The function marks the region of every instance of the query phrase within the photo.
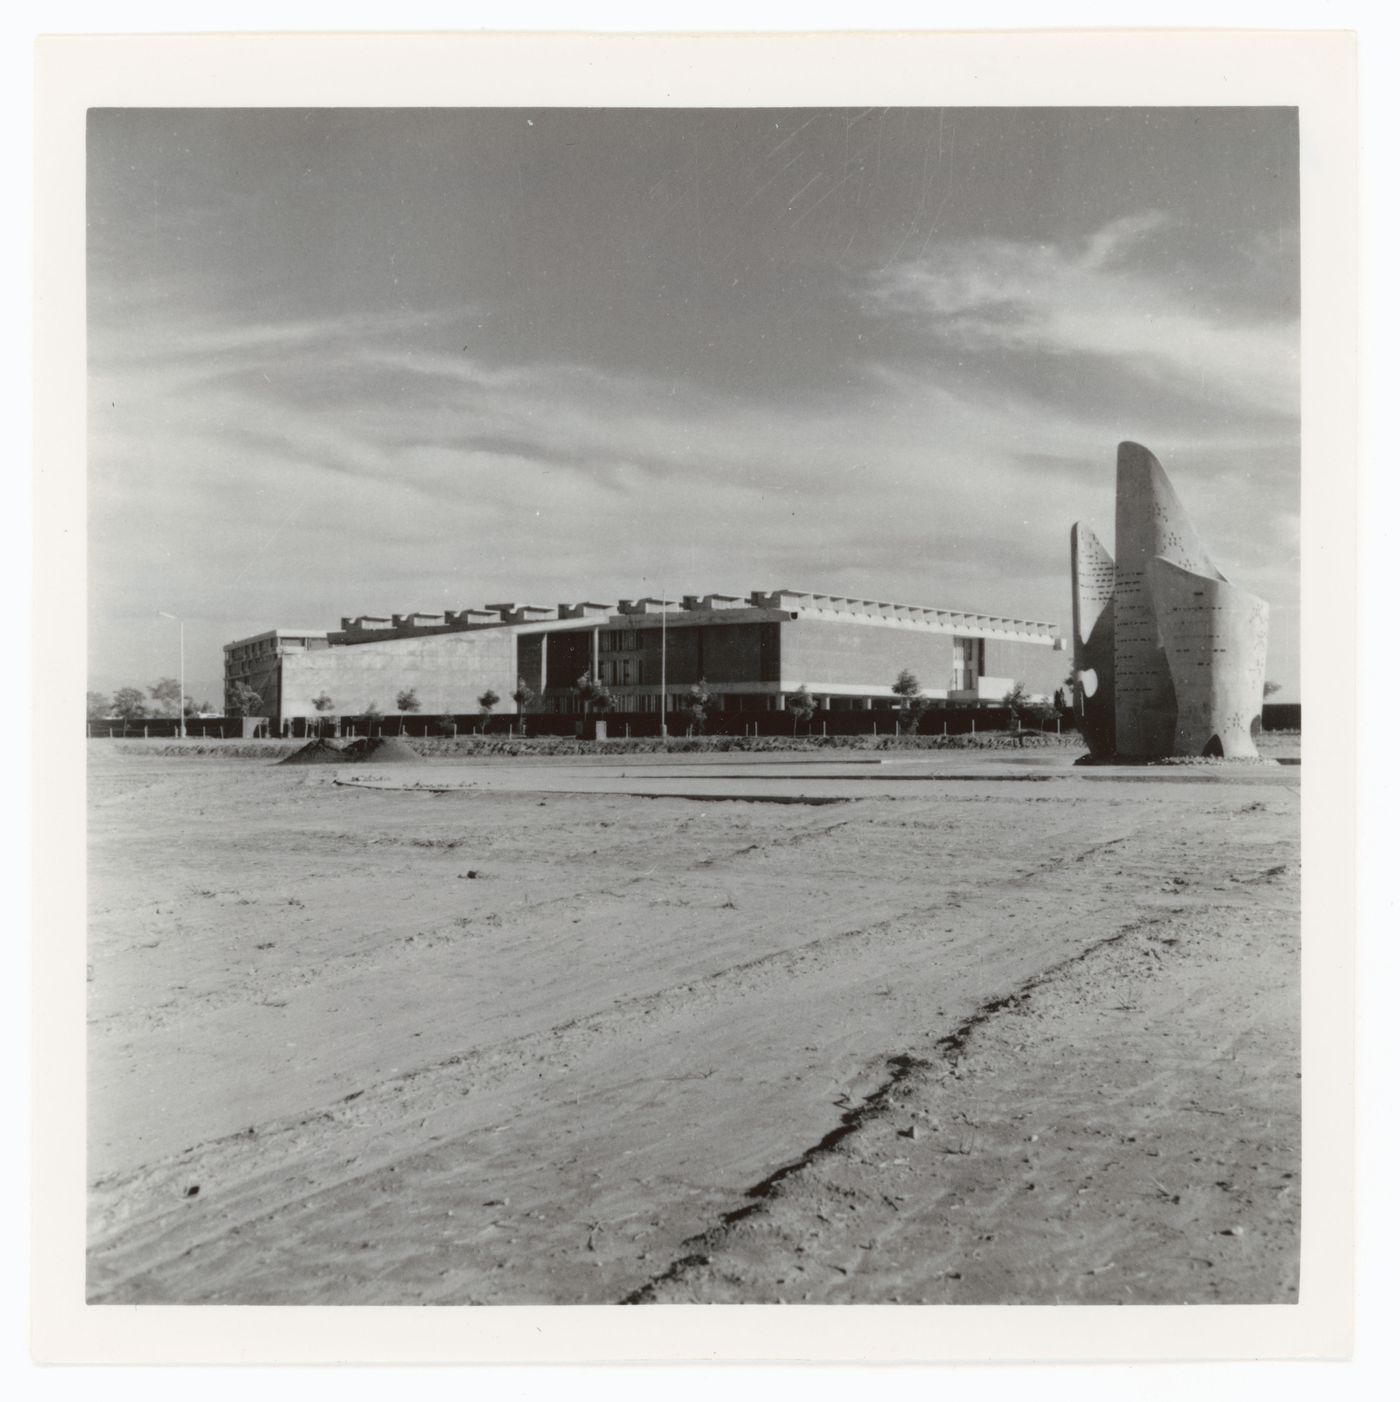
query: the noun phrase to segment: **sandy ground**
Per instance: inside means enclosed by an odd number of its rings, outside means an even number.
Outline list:
[[[1236,1302],[1296,1299],[1299,1208],[1298,769],[1271,765],[1147,771],[1070,770],[1066,754],[809,764],[790,756],[457,762],[353,770],[143,754],[90,744],[89,1299],[149,1303],[595,1303],[629,1301]]]

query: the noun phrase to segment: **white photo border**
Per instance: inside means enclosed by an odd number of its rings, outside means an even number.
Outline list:
[[[1351,1346],[1354,1224],[1355,698],[1328,681],[1356,674],[1357,324],[1356,41],[1343,33],[1125,31],[781,36],[280,35],[66,37],[39,40],[36,71],[35,620],[86,616],[86,388],[84,266],[86,112],[90,107],[831,106],[1290,106],[1299,109],[1302,249],[1303,697],[1309,720],[1303,835],[1304,1213],[1300,1302],[1286,1306],[1094,1307],[744,1306],[369,1308],[126,1307],[85,1305],[85,884],[81,877],[84,795],[81,716],[85,651],[66,629],[36,627],[34,755],[45,756],[35,791],[33,1352],[51,1362],[730,1362],[1131,1361],[1343,1357]]]

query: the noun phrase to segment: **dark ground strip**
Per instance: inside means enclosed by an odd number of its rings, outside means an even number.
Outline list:
[[[756,804],[823,806],[852,802],[852,798],[841,796],[650,793],[610,790],[598,794],[592,791],[506,790],[507,793],[535,793],[558,797],[620,797],[654,800],[670,799],[694,802],[736,802]],[[395,786],[368,784],[355,780],[343,780],[338,778],[331,781],[336,785],[364,792],[409,792],[437,796],[456,794],[480,797],[502,791],[490,789],[484,791],[462,786],[436,787],[420,784]]]

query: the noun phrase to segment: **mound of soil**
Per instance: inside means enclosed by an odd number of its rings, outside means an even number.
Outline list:
[[[405,740],[395,737],[362,737],[347,741],[320,738],[312,741],[280,761],[281,764],[342,764],[372,761],[376,763],[421,763],[422,759]]]
[[[343,763],[353,757],[346,754],[346,746],[344,742],[322,738],[317,738],[280,760],[279,764],[314,764]]]
[[[395,737],[363,737],[349,742],[343,749],[340,762],[372,761],[376,763],[422,763],[422,758],[405,740]]]

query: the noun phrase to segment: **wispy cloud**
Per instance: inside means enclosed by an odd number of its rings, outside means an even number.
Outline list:
[[[1013,110],[728,111],[551,113],[532,122],[493,112],[120,112],[89,124],[89,404],[93,682],[111,688],[167,667],[170,626],[154,610],[184,614],[191,659],[216,691],[220,644],[265,626],[332,626],[343,612],[473,604],[503,593],[554,600],[659,587],[739,590],[778,583],[1058,619],[1065,611],[1065,531],[1077,516],[1111,525],[1113,443],[1139,437],[1162,456],[1222,565],[1277,602],[1297,584],[1288,524],[1297,514],[1297,224],[1293,123],[1288,113]]]
[[[1165,215],[1149,212],[1113,220],[1076,245],[997,239],[968,239],[931,245],[924,254],[875,273],[859,289],[877,314],[911,319],[933,340],[971,348],[992,347],[1027,355],[1109,360],[1140,378],[1171,390],[1284,415],[1296,414],[1298,390],[1298,327],[1294,318],[1244,319],[1237,309],[1227,312],[1186,266],[1170,276],[1144,257],[1154,236],[1170,226]]]
[[[198,324],[186,317],[178,327],[128,328],[144,351],[125,358],[114,345],[95,368],[91,421],[95,583],[103,599],[136,615],[144,608],[152,554],[172,561],[164,583],[207,613],[216,640],[282,617],[292,596],[300,623],[361,608],[404,608],[446,599],[458,607],[500,588],[526,593],[629,592],[667,568],[675,587],[740,589],[794,579],[817,587],[850,579],[850,560],[831,547],[834,518],[860,542],[861,569],[895,574],[886,591],[936,603],[964,590],[956,566],[976,532],[991,527],[999,507],[981,479],[943,470],[972,461],[1013,489],[1033,477],[974,439],[985,427],[982,411],[951,394],[872,375],[859,405],[765,407],[646,375],[560,362],[487,364],[469,355],[400,347],[390,329]],[[886,431],[872,444],[868,415],[883,403]],[[1050,429],[1050,440],[1070,452],[1073,439]],[[886,564],[878,541],[903,565]]]
[[[93,586],[105,609],[135,619],[152,614],[151,559],[161,560],[160,583],[193,617],[191,644],[214,656],[228,638],[270,625],[331,626],[343,612],[480,604],[489,593],[557,600],[651,587],[744,589],[781,583],[1058,619],[1063,612],[1064,531],[1075,516],[1111,512],[1111,446],[1141,422],[1082,393],[1032,392],[1009,360],[1085,368],[1110,360],[1151,388],[1189,398],[1217,379],[1252,409],[1244,427],[1183,420],[1157,449],[1206,466],[1202,504],[1248,536],[1252,519],[1295,509],[1287,473],[1240,493],[1238,464],[1290,453],[1290,325],[1231,326],[1191,289],[1142,270],[1139,254],[1164,221],[1149,215],[1108,225],[1075,247],[984,240],[942,245],[867,282],[866,307],[948,349],[933,368],[870,343],[850,362],[847,392],[818,401],[735,394],[631,367],[484,354],[461,329],[474,315],[467,307],[277,321],[196,308],[160,292],[93,320],[90,405]],[[94,633],[94,679],[117,685],[116,647]],[[1259,440],[1259,416],[1278,418],[1277,440]]]

